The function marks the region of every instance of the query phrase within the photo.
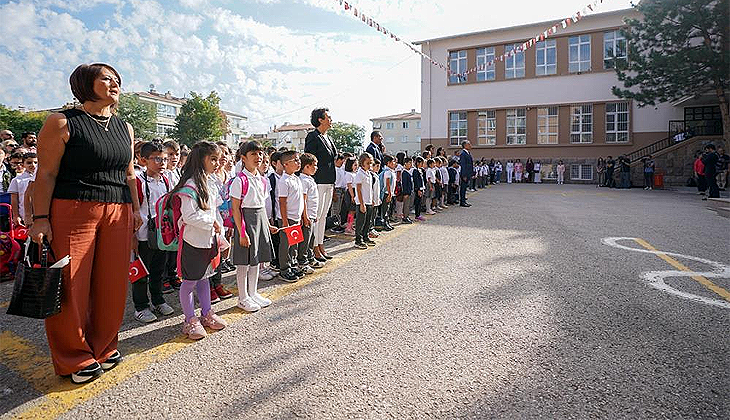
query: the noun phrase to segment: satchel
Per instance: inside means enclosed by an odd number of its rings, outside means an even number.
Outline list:
[[[39,245],[29,240],[26,244],[25,258],[19,264],[16,274],[12,297],[6,314],[38,319],[44,319],[61,312],[62,278],[63,268],[48,268],[48,253],[55,259],[54,255],[47,242]]]

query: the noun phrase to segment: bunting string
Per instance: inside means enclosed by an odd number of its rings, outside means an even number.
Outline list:
[[[458,73],[450,69],[448,64],[444,64],[427,55],[416,46],[410,42],[404,40],[386,28],[370,16],[366,15],[362,10],[357,8],[351,1],[335,0],[343,7],[346,12],[351,13],[365,24],[397,42],[403,44],[434,66],[442,69],[450,76],[455,76],[465,80],[469,74],[485,70],[493,65],[498,61],[502,62],[513,56],[529,49],[539,42],[541,42],[557,33],[561,29],[565,29],[581,20],[585,16],[595,13],[599,5],[603,3],[603,0],[595,0],[591,3],[587,5],[581,10],[566,18],[559,21],[550,27],[530,38],[526,41],[514,48],[498,56],[491,60],[480,65]]]

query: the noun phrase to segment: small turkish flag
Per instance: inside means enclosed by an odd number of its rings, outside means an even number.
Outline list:
[[[12,230],[11,235],[14,239],[20,241],[24,241],[27,239],[28,235],[28,228],[22,225],[18,225]]]
[[[136,260],[130,263],[129,274],[130,283],[134,283],[140,279],[146,277],[149,273],[141,258],[137,257]]]
[[[286,234],[289,246],[293,246],[303,241],[303,233],[301,227],[302,226],[298,224],[282,228]]]

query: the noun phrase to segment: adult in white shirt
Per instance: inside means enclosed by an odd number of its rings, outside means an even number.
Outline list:
[[[507,178],[507,183],[512,183],[514,171],[514,164],[512,160],[510,160],[512,159],[508,160],[506,164]]]

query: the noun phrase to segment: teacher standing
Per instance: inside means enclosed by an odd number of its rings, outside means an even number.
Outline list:
[[[57,259],[69,255],[71,259],[63,274],[61,312],[45,320],[45,327],[55,372],[62,376],[70,376],[73,383],[85,383],[98,377],[105,371],[113,368],[123,359],[117,348],[119,328],[122,322],[126,300],[132,234],[142,223],[139,212],[133,163],[133,128],[114,115],[121,89],[121,78],[114,68],[106,64],[82,64],[70,76],[71,91],[82,106],[49,115],[39,134],[38,147],[38,167],[33,198],[33,223],[28,234],[37,242],[48,240]]]
[[[314,176],[318,188],[319,198],[317,213],[317,218],[314,228],[314,250],[315,256],[319,260],[333,258],[327,254],[323,246],[327,215],[332,202],[336,174],[335,169],[335,159],[338,153],[336,146],[326,133],[330,129],[332,122],[328,108],[319,108],[312,111],[311,116],[311,123],[316,129],[309,132],[305,140],[305,152],[313,154],[317,158],[318,168]]]

